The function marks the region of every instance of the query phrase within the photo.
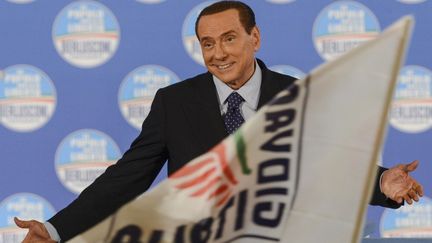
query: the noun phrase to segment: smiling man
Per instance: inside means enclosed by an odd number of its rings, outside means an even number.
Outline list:
[[[123,205],[147,190],[166,161],[168,161],[168,173],[171,174],[188,162],[211,148],[224,138],[235,131],[243,122],[251,117],[277,93],[294,82],[295,78],[270,71],[261,60],[255,58],[255,53],[260,49],[260,32],[255,23],[255,17],[251,8],[242,2],[232,1],[222,1],[210,5],[201,12],[196,22],[196,31],[202,50],[207,72],[159,90],[154,99],[150,113],[143,124],[141,133],[132,144],[130,148],[116,164],[111,166],[92,184],[82,192],[78,198],[44,224],[36,221],[23,221],[16,219],[17,226],[28,228],[29,232],[24,242],[43,242],[66,241],[88,229],[113,213]],[[379,168],[380,177],[376,180],[375,189],[371,204],[397,208],[404,199],[410,204],[423,194],[422,187],[407,174],[417,167],[418,161],[407,165],[402,165],[389,169]]]
[[[196,29],[197,36],[200,42],[205,64],[210,72],[233,90],[238,90],[251,78],[255,70],[255,52],[259,50],[260,44],[260,34],[258,28],[251,19],[245,18],[242,23],[239,17],[239,10],[235,9],[229,9],[223,12],[219,12],[209,15],[202,15],[197,22]]]

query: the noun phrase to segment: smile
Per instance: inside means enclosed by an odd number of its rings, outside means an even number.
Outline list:
[[[217,65],[213,65],[216,66],[218,69],[223,70],[227,69],[233,65],[233,63],[227,63],[229,64]]]

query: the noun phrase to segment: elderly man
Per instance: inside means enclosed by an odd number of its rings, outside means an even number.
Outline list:
[[[16,219],[17,225],[30,231],[23,242],[45,242],[66,241],[96,224],[114,212],[123,205],[145,191],[151,184],[167,159],[169,174],[173,173],[190,160],[205,152],[235,130],[276,94],[293,82],[295,78],[270,71],[261,60],[255,58],[255,54],[260,48],[261,38],[252,9],[244,3],[233,1],[223,1],[210,5],[202,11],[196,22],[196,33],[201,46],[207,72],[157,91],[150,113],[143,124],[141,133],[132,144],[130,148],[116,164],[110,167],[95,182],[82,192],[78,198],[44,224],[36,221],[21,221]],[[388,170],[380,168],[371,204],[394,208],[399,207],[404,200],[410,204],[423,194],[422,187],[407,174],[417,167],[418,161],[407,165],[400,165]]]

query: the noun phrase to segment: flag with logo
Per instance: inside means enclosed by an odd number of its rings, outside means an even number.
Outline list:
[[[374,183],[377,159],[386,125],[387,111],[409,37],[412,19],[406,16],[373,40],[360,46],[344,56],[319,67],[306,77],[282,91],[234,134],[228,137],[208,152],[196,158],[150,191],[123,207],[114,215],[72,240],[72,242],[146,242],[154,243],[169,242],[183,243],[196,242],[357,242],[360,238],[363,218]]]

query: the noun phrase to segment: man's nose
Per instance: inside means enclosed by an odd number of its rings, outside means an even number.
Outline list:
[[[215,58],[219,60],[221,60],[225,58],[226,58],[227,54],[227,53],[223,45],[221,44],[217,44],[215,48]]]

